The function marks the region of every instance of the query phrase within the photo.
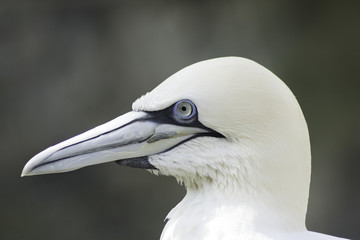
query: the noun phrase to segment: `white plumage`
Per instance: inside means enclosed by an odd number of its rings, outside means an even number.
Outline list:
[[[306,231],[305,220],[309,190],[311,165],[310,143],[307,126],[300,107],[295,97],[284,83],[267,69],[252,61],[237,57],[224,57],[200,62],[183,69],[170,77],[152,91],[134,102],[133,111],[99,127],[50,148],[32,158],[23,170],[23,175],[29,175],[68,171],[88,165],[118,160],[121,165],[145,168],[157,174],[173,176],[185,185],[187,192],[186,196],[168,215],[168,221],[160,239],[167,240],[219,240],[251,239],[255,240],[286,239],[339,239],[327,235]]]

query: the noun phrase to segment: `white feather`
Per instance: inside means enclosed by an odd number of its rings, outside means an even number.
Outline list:
[[[174,74],[152,91],[134,102],[133,108],[136,112],[142,110],[153,111],[163,109],[182,99],[188,99],[194,102],[198,109],[200,123],[224,135],[227,139],[207,138],[197,138],[167,152],[151,156],[149,162],[158,169],[160,174],[174,176],[179,182],[183,182],[187,190],[186,196],[168,215],[168,222],[162,234],[161,240],[242,239],[332,239],[332,237],[307,231],[305,225],[310,180],[311,164],[310,144],[307,125],[298,102],[287,86],[276,76],[268,70],[255,62],[240,57],[226,57],[196,63]]]

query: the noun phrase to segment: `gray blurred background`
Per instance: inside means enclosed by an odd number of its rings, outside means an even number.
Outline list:
[[[153,88],[173,73],[192,63],[210,58],[231,55],[242,56],[255,60],[270,69],[288,84],[298,98],[308,122],[312,142],[313,168],[307,227],[312,230],[360,240],[360,93],[359,65],[360,49],[360,1],[113,1],[109,0],[77,1],[2,1],[0,3],[0,195],[0,239],[158,239],[164,224],[163,220],[168,212],[186,193],[172,178],[154,176],[143,170],[124,168],[112,163],[86,168],[71,173],[20,178],[22,167],[34,155],[45,148],[111,119],[130,110],[135,99]]]

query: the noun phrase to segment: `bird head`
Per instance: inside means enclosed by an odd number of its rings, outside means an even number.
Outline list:
[[[307,126],[298,102],[287,86],[269,70],[250,60],[238,57],[223,57],[200,62],[189,66],[172,75],[153,90],[141,97],[133,103],[133,110],[111,121],[49,148],[33,157],[23,169],[22,176],[70,171],[83,167],[96,164],[115,161],[121,165],[147,169],[156,173],[173,176],[185,184],[188,189],[193,190],[204,188],[228,189],[228,194],[240,195],[252,201],[257,199],[268,198],[277,205],[294,209],[301,218],[305,217],[310,177],[310,147]]]

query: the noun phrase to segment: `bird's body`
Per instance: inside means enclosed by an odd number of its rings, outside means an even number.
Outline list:
[[[236,57],[226,57],[201,62],[190,66],[173,75],[152,91],[134,102],[133,111],[83,134],[52,147],[34,157],[24,168],[23,175],[28,175],[67,171],[94,164],[118,160],[119,165],[146,168],[155,173],[172,176],[185,185],[187,193],[184,199],[169,213],[167,223],[161,237],[162,240],[228,240],[243,239],[247,240],[294,239],[338,239],[327,235],[307,231],[305,225],[310,180],[311,164],[310,142],[306,122],[296,98],[282,81],[267,69],[252,61]]]

